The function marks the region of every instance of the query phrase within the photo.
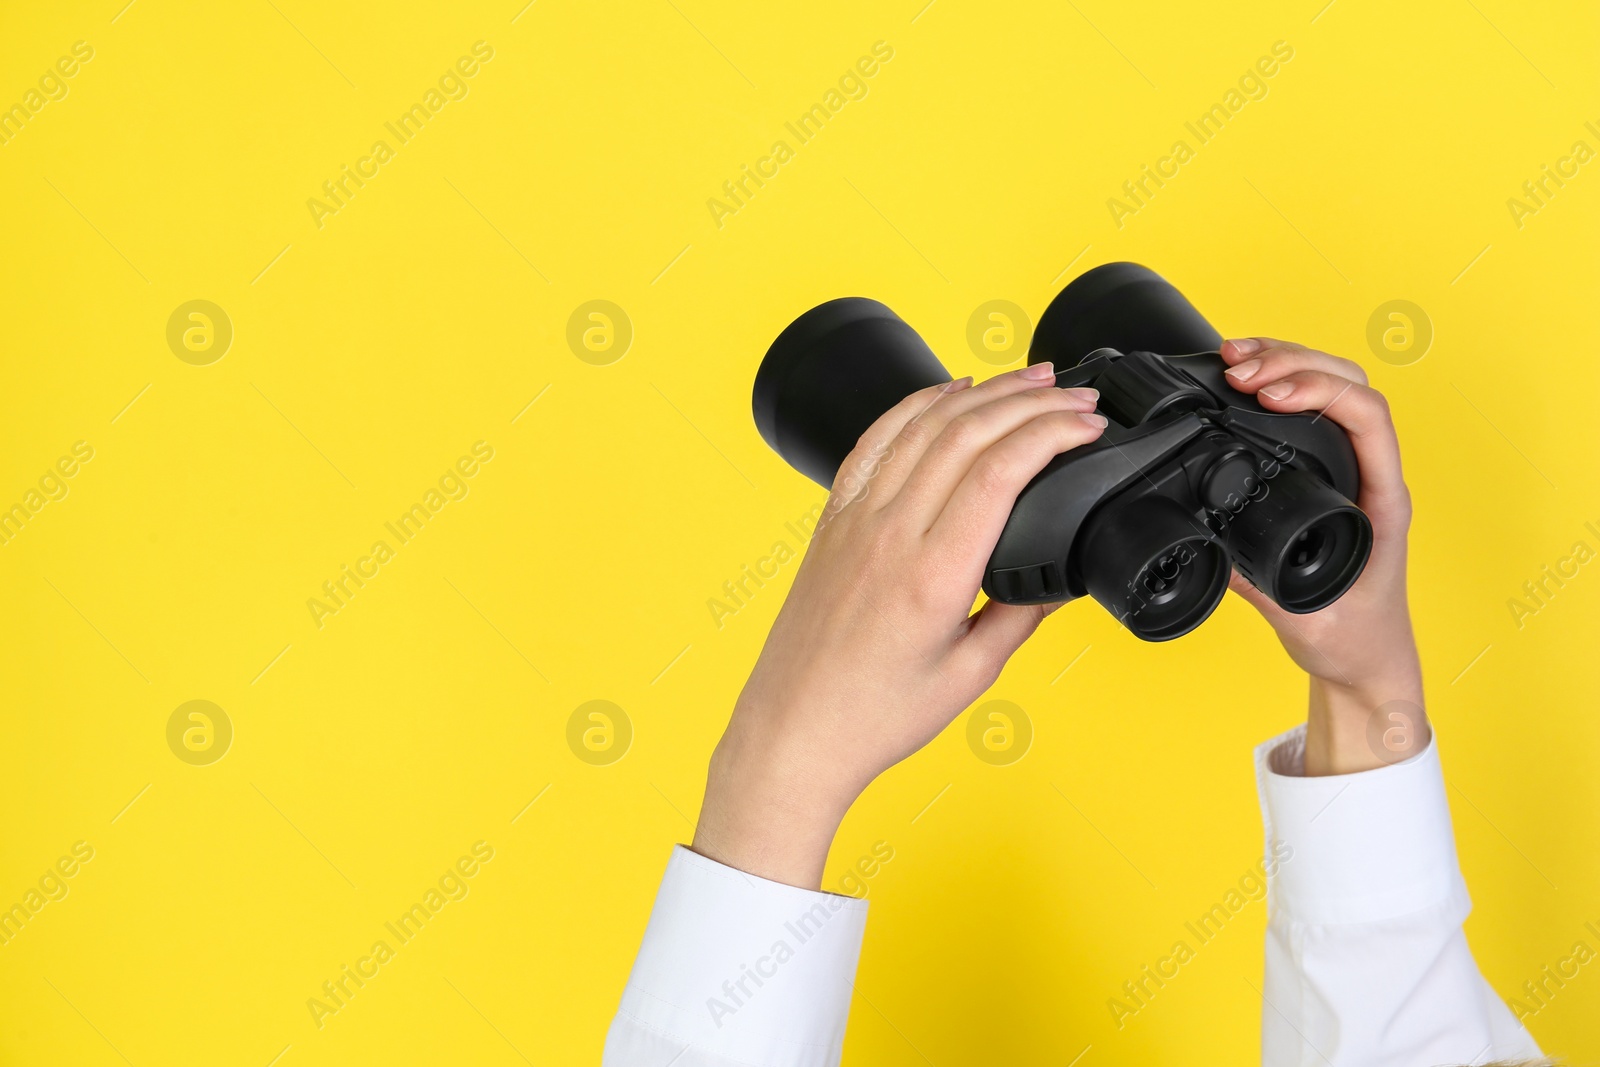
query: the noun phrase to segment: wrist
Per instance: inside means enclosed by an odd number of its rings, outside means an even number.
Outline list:
[[[731,750],[726,737],[712,756],[705,799],[690,848],[703,856],[746,873],[805,889],[819,890],[826,859],[836,831],[853,798],[829,788],[793,761],[777,758],[769,751],[756,758],[746,758]]]
[[[1423,694],[1419,671],[1402,671],[1392,678],[1347,685],[1313,676],[1310,681],[1304,772],[1307,777],[1357,773],[1399,762],[1423,750],[1431,736],[1423,706]]]

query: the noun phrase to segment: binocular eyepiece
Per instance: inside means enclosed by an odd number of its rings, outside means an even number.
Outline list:
[[[1352,502],[1359,485],[1354,451],[1342,430],[1316,413],[1275,414],[1225,382],[1220,336],[1178,290],[1145,266],[1114,262],[1091,270],[1071,282],[1046,309],[1034,333],[1028,362],[1054,362],[1057,388],[1091,386],[1099,390],[1098,410],[1109,422],[1100,439],[1055,457],[1021,492],[986,568],[983,589],[991,599],[1016,604],[1055,602],[1090,595],[1142,640],[1161,641],[1182,636],[1206,620],[1225,594],[1232,568],[1286,611],[1315,612],[1336,601],[1358,579],[1373,546],[1370,522]],[[875,419],[912,392],[952,378],[918,334],[881,302],[847,297],[814,307],[790,324],[771,345],[754,379],[753,412],[760,434],[791,466],[829,488],[845,458]]]

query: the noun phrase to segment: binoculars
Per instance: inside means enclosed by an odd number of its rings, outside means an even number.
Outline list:
[[[1070,281],[1041,316],[1029,349],[1028,363],[1054,362],[1057,387],[1097,388],[1097,411],[1109,421],[1100,439],[1055,456],[1020,494],[986,567],[982,588],[990,599],[1011,604],[1039,604],[1091,596],[1140,639],[1163,642],[1186,634],[1208,618],[1226,592],[1231,567],[1287,612],[1314,613],[1339,599],[1361,575],[1373,545],[1371,522],[1352,502],[1358,492],[1358,466],[1344,430],[1315,412],[1276,414],[1226,383],[1220,336],[1179,291],[1146,266],[1111,262]],[[884,304],[862,297],[827,301],[797,318],[773,341],[756,375],[752,396],[755,422],[764,440],[797,470],[829,489],[864,430],[913,391],[952,380],[922,338]]]

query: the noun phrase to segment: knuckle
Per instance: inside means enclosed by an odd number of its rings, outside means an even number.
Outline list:
[[[1060,413],[1050,424],[1052,443],[1059,451],[1085,443],[1098,437],[1102,430],[1086,421],[1082,414],[1075,411]]]
[[[1053,457],[1094,439],[1102,431],[1086,422],[1082,413],[1075,411],[1065,411],[1056,413],[1040,421],[1035,431],[1029,436],[1021,450],[1026,454],[1028,463],[1036,460],[1041,464]]]
[[[1106,431],[1106,427],[1097,425],[1087,419],[1095,411],[1063,411],[1056,422],[1061,429],[1061,433],[1069,445],[1079,445],[1084,442],[1090,442]]]
[[[988,496],[999,495],[1007,491],[1011,485],[1013,468],[1011,463],[1002,453],[990,452],[980,459],[973,469],[974,484],[981,494]]]
[[[856,447],[849,452],[836,470],[831,485],[831,489],[836,492],[845,486],[855,471],[860,470],[865,462],[870,462],[871,450],[865,443],[858,443]]]
[[[919,450],[926,447],[933,436],[933,430],[926,421],[919,419],[911,419],[900,431],[898,438],[902,445],[912,450]]]
[[[849,505],[865,498],[869,490],[868,481],[851,472],[842,471],[835,481],[824,510],[829,513],[835,513],[844,509]]]
[[[1296,353],[1290,350],[1279,347],[1267,349],[1258,355],[1262,368],[1255,377],[1263,379],[1275,376],[1281,376],[1291,371],[1297,366]]]
[[[945,428],[941,436],[943,446],[952,451],[962,451],[975,444],[980,434],[981,420],[975,413],[967,412],[952,418]]]
[[[858,438],[858,445],[864,445],[876,440],[881,440],[890,437],[895,427],[903,425],[907,401],[902,401],[902,403],[886,411],[873,421]]]

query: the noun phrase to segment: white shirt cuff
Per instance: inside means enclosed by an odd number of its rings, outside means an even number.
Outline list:
[[[740,872],[678,845],[671,856],[638,955],[607,1043],[607,1059],[627,1063],[630,1044],[689,1049],[760,1067],[824,1067],[839,1060],[867,912],[865,900],[801,889]]]
[[[1455,904],[1463,917],[1471,905],[1459,867],[1435,737],[1419,753],[1399,763],[1354,774],[1317,777],[1303,777],[1304,725],[1256,747],[1255,764],[1266,837],[1269,870],[1276,869],[1269,893],[1269,909],[1302,924],[1365,923],[1401,917],[1439,904]]]

